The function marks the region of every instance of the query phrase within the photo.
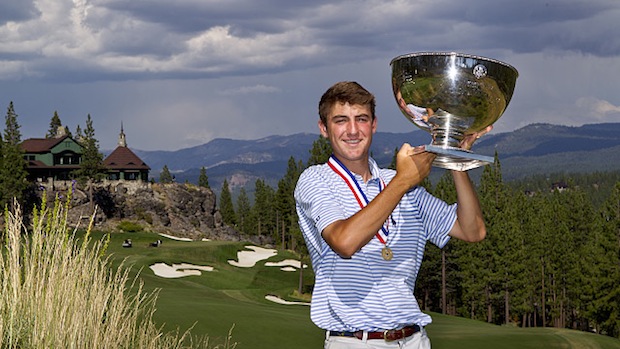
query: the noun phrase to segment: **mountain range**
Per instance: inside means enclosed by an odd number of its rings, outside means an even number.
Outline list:
[[[537,123],[506,133],[490,133],[478,140],[472,149],[475,153],[492,156],[497,152],[501,166],[504,181],[517,180],[531,175],[584,172],[620,171],[620,123],[589,124],[577,127]],[[165,164],[178,182],[196,183],[201,168],[205,166],[210,186],[218,192],[225,178],[233,190],[248,185],[253,188],[254,182],[259,178],[275,188],[286,171],[288,161],[291,156],[297,161],[307,162],[312,144],[319,138],[318,134],[301,133],[285,136],[276,135],[254,140],[215,139],[202,145],[173,151],[154,151],[132,150],[151,167],[151,175],[156,181]],[[430,144],[430,135],[421,129],[406,133],[377,132],[373,138],[372,155],[381,166],[388,166],[391,162],[395,151],[405,142],[415,145]],[[474,179],[483,172],[481,168],[470,171]],[[444,170],[434,169],[430,179],[439,175]]]

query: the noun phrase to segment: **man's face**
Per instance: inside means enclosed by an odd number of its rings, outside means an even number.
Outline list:
[[[376,118],[372,118],[370,107],[366,105],[335,103],[327,117],[327,123],[325,126],[320,120],[318,125],[322,135],[329,140],[335,156],[346,165],[349,163],[361,160],[367,161],[369,149],[372,141],[372,136],[376,131]]]

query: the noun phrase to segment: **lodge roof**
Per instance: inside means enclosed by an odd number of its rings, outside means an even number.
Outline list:
[[[58,144],[65,140],[65,139],[71,137],[68,135],[57,138],[32,138],[24,140],[21,144],[22,149],[27,153],[44,153],[49,151]]]
[[[104,162],[104,166],[108,169],[125,169],[146,170],[150,170],[150,167],[142,160],[132,151],[128,147],[124,146],[118,146],[112,153],[105,158]]]

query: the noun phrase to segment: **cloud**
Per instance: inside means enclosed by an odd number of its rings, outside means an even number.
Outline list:
[[[534,122],[573,124],[620,119],[616,107],[620,102],[616,93],[620,79],[620,30],[616,23],[620,15],[618,0],[525,0],[521,1],[467,0],[342,0],[338,1],[242,0],[212,1],[196,0],[3,0],[0,6],[0,95],[5,106],[11,99],[23,119],[24,136],[43,136],[55,109],[72,130],[91,112],[103,148],[114,146],[122,120],[131,145],[141,149],[172,149],[200,144],[217,137],[260,138],[274,134],[316,131],[316,101],[327,87],[340,80],[357,80],[376,94],[381,131],[399,132],[410,126],[395,107],[390,84],[390,60],[398,55],[421,51],[456,51],[495,58],[514,65],[520,72],[514,97],[504,116],[497,122],[494,132],[507,131]]]
[[[620,106],[614,105],[610,102],[593,97],[582,97],[577,100],[575,104],[579,108],[590,114],[590,115],[599,119],[603,119],[610,114],[620,114]]]
[[[0,25],[5,24],[10,21],[21,21],[29,19],[37,16],[38,12],[34,0],[24,0],[22,1],[4,1],[0,3]]]
[[[220,92],[221,95],[231,96],[238,95],[252,94],[261,93],[276,93],[281,92],[279,88],[272,86],[268,86],[261,84],[251,86],[244,86],[232,89],[228,89]]]
[[[230,75],[246,75],[292,70],[302,67],[327,65],[336,60],[375,59],[385,54],[385,50],[394,52],[419,47],[428,50],[444,50],[452,47],[473,50],[487,47],[518,52],[533,52],[543,50],[566,50],[606,56],[620,53],[620,37],[613,33],[620,11],[616,2],[609,0],[578,1],[574,0],[503,2],[484,0],[464,2],[446,0],[411,2],[402,0],[384,1],[374,0],[364,1],[363,6],[357,1],[299,3],[281,0],[260,1],[234,0],[224,2],[141,0],[130,1],[120,0],[43,0],[35,2],[8,0],[2,5],[6,9],[4,25],[0,26],[0,61],[12,61],[7,57],[23,55],[22,63],[4,68],[8,72],[4,79],[21,74],[23,78],[67,79],[77,81],[160,78],[209,78]]]

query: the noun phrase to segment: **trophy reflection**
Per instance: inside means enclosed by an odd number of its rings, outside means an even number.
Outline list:
[[[466,136],[482,131],[499,119],[510,102],[519,72],[514,67],[500,61],[478,56],[449,52],[422,52],[398,56],[391,61],[393,92],[401,112],[418,127],[430,133],[432,137],[432,143],[426,146],[427,150],[437,154],[432,166],[454,170],[465,171],[494,162],[494,157],[485,156],[460,148],[460,143]]]

